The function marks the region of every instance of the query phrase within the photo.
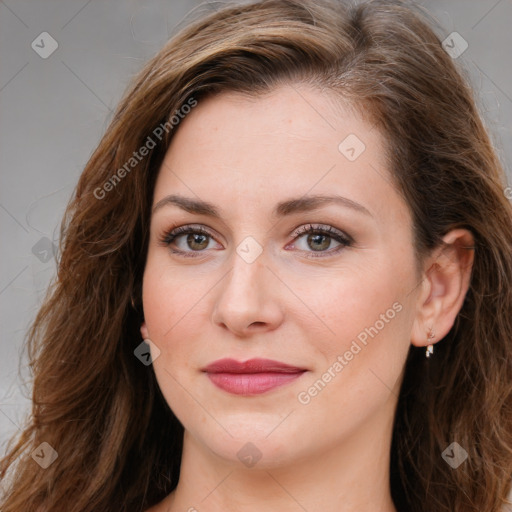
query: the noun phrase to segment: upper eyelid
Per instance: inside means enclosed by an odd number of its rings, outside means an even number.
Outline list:
[[[172,235],[176,237],[189,233],[199,233],[208,235],[212,238],[216,239],[217,237],[211,228],[207,227],[203,225],[195,224],[186,225],[178,226],[172,229],[164,231],[164,237]]]
[[[294,236],[294,240],[302,237],[310,231],[316,231],[322,233],[324,233],[332,238],[336,235],[348,243],[353,243],[353,238],[345,232],[331,225],[319,223],[315,225],[314,223],[306,223],[294,228],[288,236]],[[162,239],[173,235],[173,241],[180,236],[191,233],[198,232],[205,234],[213,239],[218,243],[217,236],[212,231],[212,229],[201,224],[187,224],[178,226],[164,232]]]
[[[204,231],[210,234],[214,235],[214,230],[201,224],[184,224],[164,231],[164,234],[183,234],[189,231]],[[300,229],[306,231],[309,229],[317,231],[328,231],[337,233],[342,234],[346,234],[341,230],[328,224],[317,223],[317,225],[314,223],[306,223],[300,225],[292,230],[288,236],[291,236],[295,233]]]
[[[312,223],[308,223],[300,226],[294,229],[290,236],[296,233],[298,237],[308,233],[308,231],[316,231],[327,234],[328,236],[332,236],[336,235],[349,241],[353,241],[352,237],[346,233],[346,232],[328,224],[320,224],[316,226]],[[300,229],[301,233],[297,233]]]

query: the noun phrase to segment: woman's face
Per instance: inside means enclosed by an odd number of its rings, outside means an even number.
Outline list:
[[[329,450],[353,449],[354,455],[389,443],[393,415],[415,315],[418,281],[414,260],[411,217],[405,203],[393,187],[385,161],[382,134],[350,110],[335,103],[334,98],[304,86],[283,86],[264,96],[252,99],[236,93],[225,93],[200,101],[179,127],[160,170],[154,194],[149,247],[143,285],[144,323],[140,332],[154,343],[154,369],[162,394],[186,430],[186,437],[197,449],[219,460],[273,467]],[[241,362],[263,358],[280,364],[222,365],[205,372],[207,366],[225,358]]]

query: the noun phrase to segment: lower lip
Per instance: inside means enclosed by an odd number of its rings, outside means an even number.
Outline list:
[[[237,374],[229,373],[207,373],[210,380],[219,388],[230,393],[240,395],[251,395],[264,393],[271,390],[288,383],[300,377],[305,372],[289,373],[277,373],[272,373]]]

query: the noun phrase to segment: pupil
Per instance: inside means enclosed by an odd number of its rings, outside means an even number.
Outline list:
[[[314,234],[308,236],[308,243],[312,241],[313,241],[314,244],[321,244],[316,247],[317,248],[311,247],[315,250],[328,248],[329,246],[328,236],[320,234]],[[322,238],[324,243],[322,245]]]
[[[208,244],[207,240],[207,236],[202,234],[189,234],[187,238],[187,242],[191,248],[194,248],[193,245],[196,245],[195,249],[204,249]],[[197,239],[202,239],[202,241]],[[196,246],[199,245],[199,247]]]

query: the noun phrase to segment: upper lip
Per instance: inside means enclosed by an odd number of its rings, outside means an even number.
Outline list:
[[[224,359],[220,359],[211,363],[202,369],[202,371],[210,373],[225,373],[242,374],[265,373],[295,373],[305,371],[305,369],[286,364],[278,361],[258,358],[256,359],[252,359],[242,362],[232,359],[226,358]]]

